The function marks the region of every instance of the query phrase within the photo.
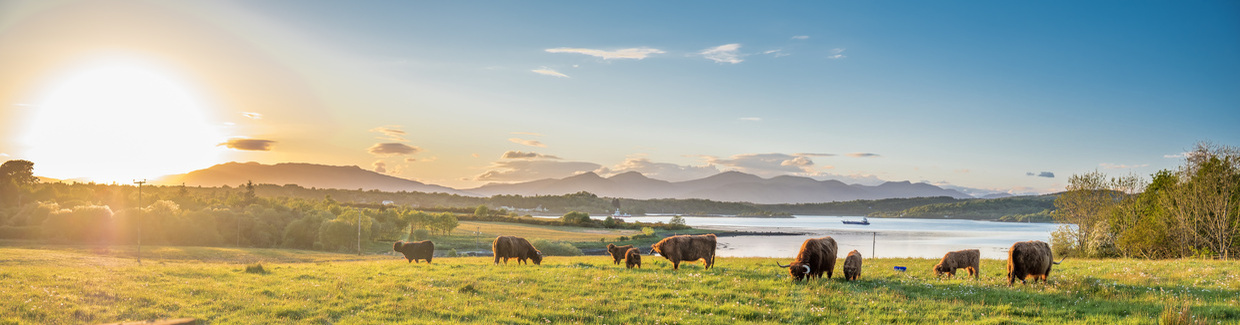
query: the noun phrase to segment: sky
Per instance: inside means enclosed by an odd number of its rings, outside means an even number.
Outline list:
[[[1071,174],[1146,175],[1181,165],[1184,152],[1200,141],[1240,146],[1240,3],[1232,1],[1155,2],[1099,1],[998,2],[992,1],[900,2],[817,1],[805,2],[629,1],[625,2],[219,1],[0,1],[0,160],[25,159],[34,162],[36,175],[117,183],[191,171],[230,161],[267,163],[296,162],[357,166],[393,176],[463,189],[494,182],[518,182],[593,172],[606,176],[635,170],[655,179],[682,181],[734,170],[769,177],[791,175],[872,185],[887,181],[924,182],[973,193],[1044,193],[1062,191]]]

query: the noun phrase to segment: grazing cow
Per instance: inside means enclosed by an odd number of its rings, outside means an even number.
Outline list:
[[[640,250],[636,248],[631,248],[626,251],[625,256],[625,261],[626,267],[631,269],[635,266],[641,269],[641,259]]]
[[[524,238],[512,236],[499,236],[493,241],[494,264],[498,265],[501,257],[506,265],[509,258],[514,258],[518,259],[518,263],[526,263],[527,258],[532,260],[535,265],[540,265],[543,256],[541,252],[534,248],[532,244]]]
[[[857,250],[853,250],[848,253],[843,266],[843,270],[846,280],[853,281],[857,279],[861,272],[862,262],[862,256]]]
[[[807,239],[803,244],[795,260],[788,265],[781,265],[776,262],[777,265],[784,268],[789,268],[790,274],[797,282],[807,277],[814,277],[821,278],[823,273],[826,272],[828,278],[832,278],[837,256],[837,243],[832,237],[828,236],[827,237]]]
[[[980,273],[980,251],[977,249],[967,249],[965,250],[954,251],[946,253],[940,262],[933,267],[935,275],[939,276],[945,273],[950,277],[954,276],[955,272],[958,268],[963,268],[967,270],[970,275],[977,279]]]
[[[658,253],[673,263],[674,269],[678,269],[680,262],[684,261],[691,262],[699,260],[703,260],[705,269],[711,268],[714,263],[716,244],[717,240],[715,234],[708,234],[704,235],[681,235],[668,237],[652,245],[651,255]]]
[[[398,241],[394,243],[393,251],[402,253],[410,263],[420,259],[425,260],[430,264],[432,259],[434,250],[434,243],[429,241],[408,242]]]
[[[607,250],[613,258],[613,264],[619,264],[622,260],[626,259],[626,254],[629,249],[633,248],[633,245],[617,246],[613,244],[607,244]]]
[[[1019,279],[1023,284],[1027,284],[1026,279],[1028,276],[1032,276],[1035,283],[1039,278],[1045,283],[1053,265],[1061,264],[1062,258],[1060,262],[1053,262],[1053,253],[1049,245],[1044,241],[1026,241],[1014,243],[1009,250],[1009,257],[1007,266],[1008,270],[1007,276],[1009,283],[1009,287],[1013,285],[1015,280]]]

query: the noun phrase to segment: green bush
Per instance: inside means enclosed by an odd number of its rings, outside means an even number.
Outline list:
[[[430,233],[429,230],[423,229],[418,229],[413,232],[412,240],[415,241],[419,241],[426,240],[429,236]]]
[[[535,248],[539,250],[545,256],[579,256],[583,255],[582,251],[569,243],[563,242],[554,242],[543,239],[536,239],[531,242]]]

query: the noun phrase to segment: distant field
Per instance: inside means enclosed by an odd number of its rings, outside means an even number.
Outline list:
[[[718,258],[716,268],[704,271],[698,262],[674,271],[664,259],[646,255],[644,269],[627,270],[604,257],[548,257],[542,266],[491,265],[491,258],[436,258],[434,264],[410,264],[397,256],[332,254],[293,250],[174,247],[144,248],[144,265],[134,263],[132,247],[106,249],[66,246],[0,247],[0,324],[75,324],[192,316],[212,324],[329,323],[416,324],[439,322],[542,324],[549,323],[722,323],[745,322],[794,323],[964,323],[976,324],[1095,323],[1148,324],[1186,309],[1191,316],[1212,323],[1240,323],[1240,266],[1235,262],[1189,260],[1171,261],[1069,259],[1052,273],[1050,284],[1005,286],[1003,261],[983,260],[983,279],[936,280],[928,270],[937,261],[925,259],[867,259],[860,282],[843,282],[837,265],[836,279],[795,283],[769,258]],[[266,274],[245,273],[245,266],[262,260]],[[891,270],[896,265],[909,267],[905,274]]]
[[[462,221],[455,232],[468,232],[481,231],[484,236],[490,239],[500,235],[524,237],[531,239],[540,238],[555,241],[597,241],[601,238],[612,240],[621,236],[630,236],[641,233],[640,231],[624,229],[588,228],[574,227],[546,226],[496,222]]]

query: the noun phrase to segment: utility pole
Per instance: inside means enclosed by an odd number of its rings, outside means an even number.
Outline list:
[[[138,185],[138,195],[137,218],[137,261],[140,266],[141,264],[141,242],[142,206],[142,185],[146,183],[146,179],[139,181],[134,179],[133,183]]]

